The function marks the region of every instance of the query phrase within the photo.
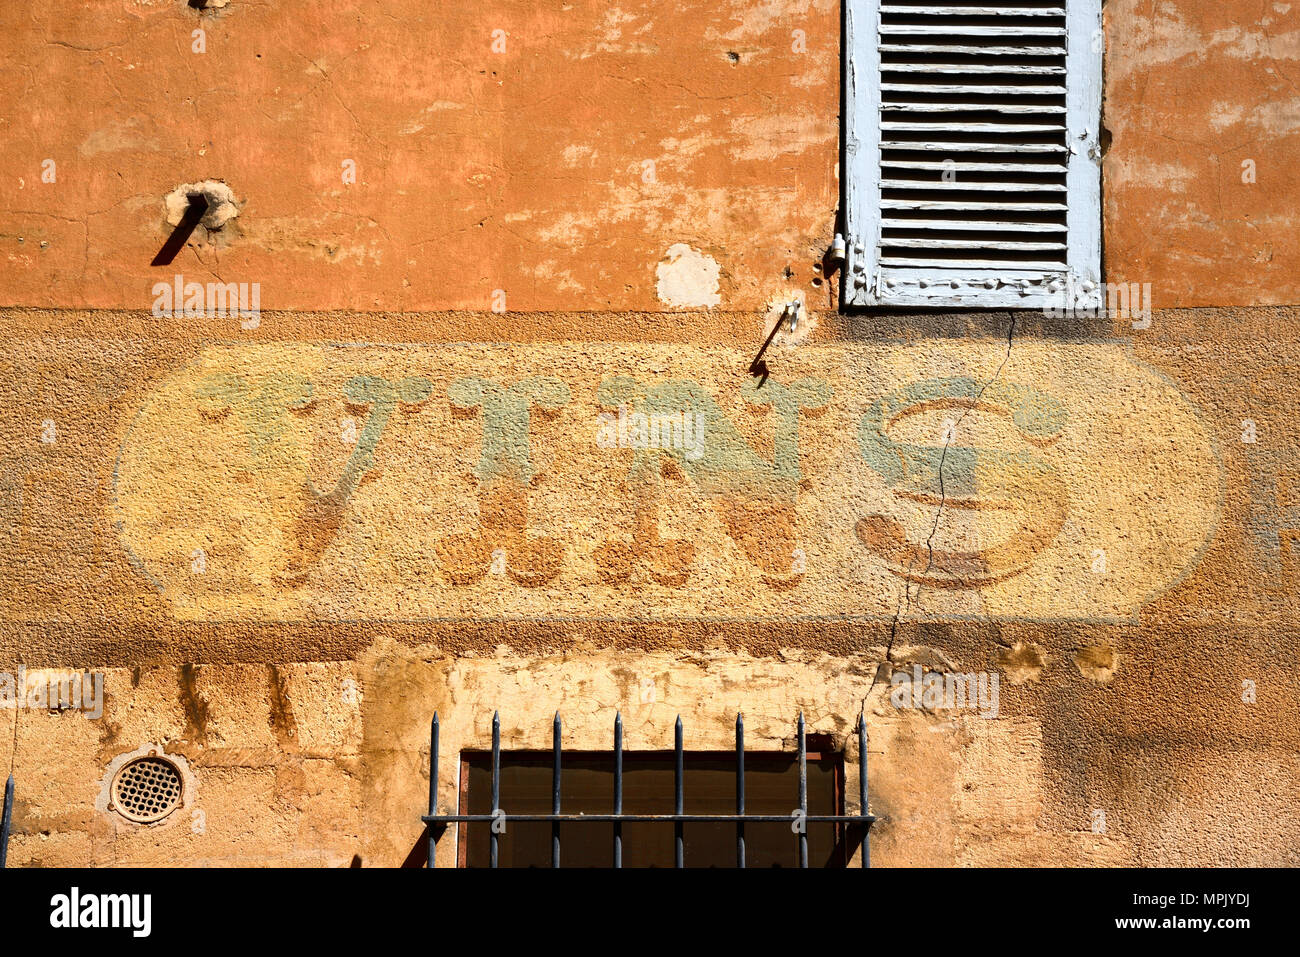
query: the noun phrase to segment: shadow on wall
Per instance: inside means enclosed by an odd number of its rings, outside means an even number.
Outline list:
[[[952,312],[937,310],[929,312],[881,311],[849,312],[846,316],[849,340],[962,339],[994,337],[1006,338],[1013,322],[1015,338],[1069,341],[1113,341],[1123,334],[1117,334],[1115,320],[1107,316],[1087,317],[1078,314],[1053,317],[1041,310]]]

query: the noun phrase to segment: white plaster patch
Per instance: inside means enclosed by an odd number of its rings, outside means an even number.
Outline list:
[[[834,142],[837,132],[835,122],[808,112],[808,114],[768,114],[739,117],[732,120],[731,129],[736,139],[730,153],[737,160],[769,160],[783,154],[797,154],[813,149],[824,151],[826,144]]]
[[[1216,103],[1209,112],[1210,124],[1217,133],[1230,127],[1243,123],[1260,129],[1272,135],[1288,135],[1295,131],[1300,113],[1300,99],[1293,98],[1289,100],[1252,105],[1230,102]]]
[[[817,324],[817,318],[808,310],[803,290],[793,289],[785,290],[770,298],[766,304],[761,335],[765,338],[776,323],[780,322],[780,327],[773,339],[773,345],[788,346],[798,345],[807,341]],[[787,307],[796,300],[799,304],[798,319],[794,331],[789,330]]]
[[[636,22],[638,15],[625,12],[615,7],[607,12],[599,30],[599,39],[578,51],[564,51],[567,57],[585,59],[598,54],[654,54],[658,52],[657,44],[625,39],[624,35],[625,29],[634,36],[646,34],[654,25],[649,21],[634,29],[630,25]]]
[[[1199,172],[1195,169],[1182,164],[1147,162],[1124,162],[1116,161],[1107,166],[1107,171],[1110,187],[1117,188],[1132,185],[1143,188],[1160,188],[1174,190],[1183,190],[1194,181]]]
[[[1264,56],[1274,60],[1297,60],[1294,31],[1264,33],[1260,23],[1237,24],[1208,33],[1184,20],[1168,4],[1157,6],[1150,17],[1138,15],[1135,10],[1128,14],[1128,28],[1125,37],[1117,38],[1114,50],[1107,63],[1108,84],[1123,82],[1130,74],[1150,72],[1153,64],[1170,64],[1185,58],[1200,60],[1217,57],[1248,61]]]
[[[531,270],[533,275],[546,282],[558,290],[579,293],[583,291],[583,286],[574,279],[570,270],[560,268],[557,260],[551,259],[539,263]]]
[[[720,266],[712,257],[683,243],[678,243],[669,247],[664,258],[657,266],[657,295],[664,304],[675,307],[712,307],[720,304],[719,282]]]
[[[762,37],[793,15],[806,15],[810,7],[825,14],[836,7],[826,0],[815,0],[811,3],[785,0],[733,0],[728,21],[738,24],[732,29],[724,33],[712,28],[705,30],[705,38],[710,41],[723,40],[732,41]]]
[[[543,242],[555,244],[560,243],[575,246],[582,244],[585,231],[590,228],[590,223],[570,213],[560,214],[553,225],[538,229],[538,236]]]
[[[92,132],[79,147],[79,151],[82,155],[91,156],[101,153],[148,148],[153,142],[140,131],[141,123],[139,117],[131,117],[126,120]]]
[[[200,222],[208,230],[219,230],[240,213],[240,203],[229,186],[223,182],[215,180],[206,180],[202,182],[180,184],[164,198],[167,223],[172,226],[179,225],[188,207],[190,193],[202,193],[208,200],[210,206]]]
[[[668,166],[674,161],[686,157],[694,157],[709,147],[726,142],[723,138],[706,133],[702,133],[697,135],[684,138],[677,138],[673,137],[662,139],[659,144],[667,152],[658,161],[661,165]]]
[[[564,149],[562,153],[564,164],[569,167],[577,167],[584,160],[589,160],[594,158],[594,151],[591,147],[582,145],[570,145]]]

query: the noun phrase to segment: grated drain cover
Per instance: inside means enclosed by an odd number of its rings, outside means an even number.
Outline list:
[[[179,769],[170,761],[154,756],[136,758],[121,767],[114,778],[112,789],[113,808],[130,820],[139,823],[151,823],[162,819],[180,805],[182,794],[182,781]]]

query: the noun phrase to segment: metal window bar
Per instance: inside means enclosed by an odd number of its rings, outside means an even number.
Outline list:
[[[615,762],[614,795],[614,825],[613,866],[621,869],[622,861],[623,781],[623,725],[620,711],[616,715],[614,736]]]
[[[799,864],[800,868],[808,868],[807,821],[808,802],[807,791],[806,743],[804,716],[800,711],[797,724],[799,779],[799,802],[800,820],[803,824],[798,829],[798,840]]]
[[[7,778],[4,792],[3,809],[0,813],[0,869],[4,869],[7,865],[7,855],[9,838],[11,829],[15,782],[12,773]]]
[[[679,715],[675,723],[675,761],[674,776],[675,794],[674,827],[675,841],[674,864],[676,868],[684,868],[684,825],[682,819],[684,812],[684,770],[683,725]]]
[[[500,725],[499,712],[494,712],[492,727],[492,733],[491,802],[493,810],[491,817],[494,825],[499,816],[500,809]],[[499,837],[496,827],[490,828],[490,868],[498,868],[499,844]]]
[[[737,864],[738,868],[744,869],[746,865],[745,860],[745,834],[744,827],[745,811],[744,764],[744,730],[742,714],[738,713],[736,721],[736,745],[737,767],[736,777],[737,805]]]
[[[561,812],[561,766],[562,730],[560,714],[557,710],[554,718],[553,727],[553,771],[552,812],[557,818],[552,824],[552,868],[560,868],[560,824],[558,818]]]
[[[735,823],[737,831],[737,866],[745,868],[745,822],[791,822],[791,816],[745,813],[744,716],[736,715],[736,814],[684,814],[684,729],[679,716],[674,728],[675,798],[673,814],[623,814],[623,724],[621,713],[616,714],[614,733],[614,805],[612,814],[566,814],[561,812],[562,724],[558,711],[553,722],[553,759],[552,810],[551,814],[512,814],[509,819],[522,822],[550,822],[552,838],[551,867],[561,866],[560,824],[565,823],[612,823],[614,827],[613,850],[614,868],[622,867],[622,823],[674,823],[675,836],[675,867],[685,867],[683,830],[686,823]],[[807,824],[817,823],[859,826],[860,867],[870,867],[870,828],[877,818],[869,813],[867,777],[867,739],[864,715],[860,715],[857,727],[859,750],[859,814],[809,815],[808,811],[805,721],[801,711],[797,724],[797,756],[799,768],[798,811],[803,824],[797,838],[799,867],[808,868]],[[438,814],[437,805],[439,762],[439,718],[435,712],[431,726],[429,813],[420,818],[428,827],[428,867],[435,868],[437,845],[450,824],[495,823],[504,813],[500,805],[500,712],[493,715],[491,764],[492,776],[491,792],[492,814]],[[499,863],[498,833],[493,829],[490,836],[490,867],[497,868]]]

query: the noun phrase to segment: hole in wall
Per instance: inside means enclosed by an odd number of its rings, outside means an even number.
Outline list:
[[[180,226],[198,197],[207,202],[207,207],[198,222],[195,233],[199,241],[218,246],[227,246],[239,231],[230,224],[240,215],[243,204],[235,195],[231,187],[222,181],[209,179],[197,182],[179,184],[164,197],[165,226],[174,228]]]
[[[210,15],[215,15],[218,11],[222,11],[230,4],[230,0],[181,0],[183,6],[201,16],[205,14]]]

